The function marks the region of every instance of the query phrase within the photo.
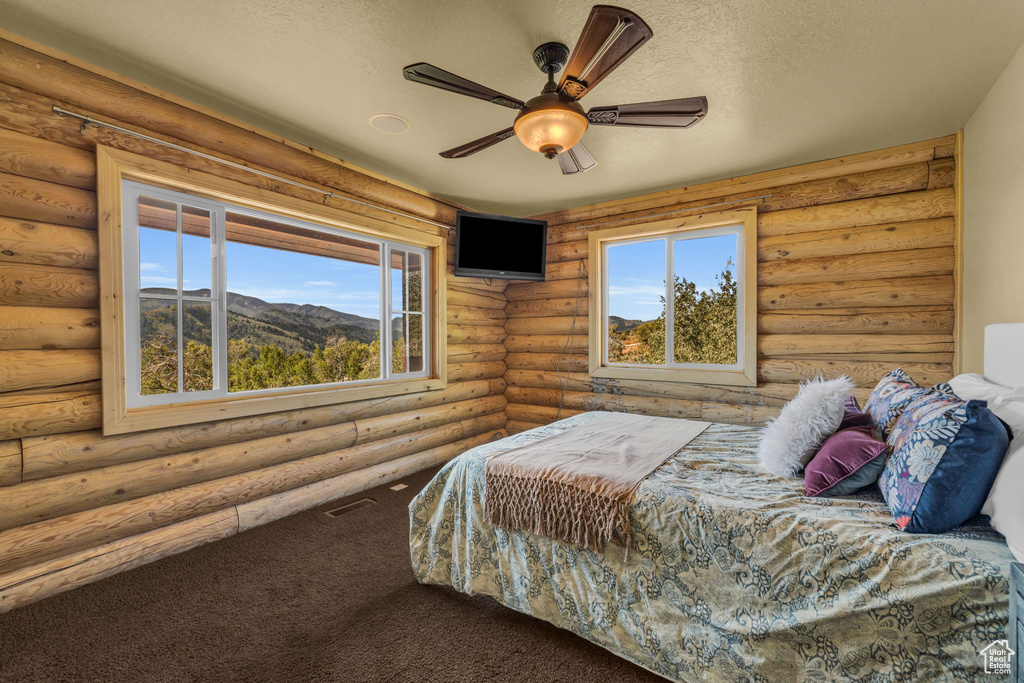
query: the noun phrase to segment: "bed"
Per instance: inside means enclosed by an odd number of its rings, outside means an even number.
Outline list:
[[[948,534],[915,536],[895,529],[889,509],[874,490],[851,497],[828,499],[805,497],[801,480],[767,475],[755,457],[761,428],[713,424],[639,485],[629,506],[635,544],[627,562],[622,546],[610,545],[601,554],[542,536],[490,526],[483,515],[486,461],[500,452],[600,418],[601,413],[585,413],[468,451],[444,467],[411,504],[411,553],[414,572],[421,583],[448,585],[463,593],[488,595],[509,607],[571,631],[667,679],[679,681],[975,680],[984,675],[979,650],[1006,636],[1011,551],[982,516]]]

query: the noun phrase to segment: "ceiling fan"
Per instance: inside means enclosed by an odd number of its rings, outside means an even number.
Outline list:
[[[597,5],[593,7],[572,54],[564,44],[552,41],[539,46],[533,53],[534,61],[548,79],[540,95],[524,102],[423,62],[407,66],[402,70],[406,79],[486,101],[520,111],[512,126],[465,144],[440,153],[443,158],[463,158],[481,151],[515,135],[530,149],[550,158],[557,158],[563,174],[585,172],[598,163],[580,140],[590,125],[672,128],[688,128],[703,119],[708,111],[706,96],[612,106],[594,107],[585,113],[578,101],[652,37],[653,33],[643,20],[633,12],[612,6]],[[565,67],[560,83],[555,84],[555,75]]]

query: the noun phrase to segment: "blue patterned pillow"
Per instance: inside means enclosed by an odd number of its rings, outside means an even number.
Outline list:
[[[886,439],[893,451],[879,479],[879,486],[900,529],[915,533],[943,533],[963,523],[979,512],[989,492],[1009,444],[1010,433],[1005,424],[988,409],[984,401],[967,401],[934,389],[920,391],[905,407]]]
[[[891,430],[908,404],[924,392],[929,391],[915,382],[901,369],[896,369],[883,377],[872,391],[865,405],[865,410],[871,417],[882,440],[886,440]]]

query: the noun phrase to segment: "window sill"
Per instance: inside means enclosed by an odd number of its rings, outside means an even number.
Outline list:
[[[119,414],[108,412],[104,415],[103,435],[123,434],[147,430],[215,421],[366,400],[411,394],[442,389],[446,386],[445,380],[437,378],[399,380],[381,384],[342,388],[305,388],[294,392],[239,398],[228,397],[210,400],[129,409]]]

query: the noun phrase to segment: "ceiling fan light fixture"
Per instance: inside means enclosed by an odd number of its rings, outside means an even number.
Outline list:
[[[521,142],[532,151],[542,153],[548,158],[554,158],[558,153],[567,151],[579,142],[589,125],[581,106],[573,102],[566,102],[553,92],[539,96],[529,101],[514,121],[514,132]]]

